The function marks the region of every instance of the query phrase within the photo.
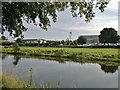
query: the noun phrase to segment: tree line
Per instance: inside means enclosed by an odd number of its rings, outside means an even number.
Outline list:
[[[83,36],[79,36],[76,40],[72,40],[66,39],[68,40],[55,41],[49,40],[45,42],[47,43],[41,42],[43,43],[40,43],[39,39],[37,43],[25,43],[22,38],[18,38],[16,41],[16,43],[17,43],[22,46],[55,46],[62,45],[60,46],[71,45],[83,45],[87,43],[87,39]],[[103,43],[104,45],[106,44],[110,45],[108,44],[114,43],[114,44],[119,42],[120,38],[120,37],[117,32],[114,28],[104,28],[104,29],[100,31],[100,35],[98,36],[99,40],[99,43]],[[4,36],[2,36],[1,38],[2,40],[6,40],[8,39]],[[3,45],[7,45],[8,44],[9,46],[10,43],[7,43],[3,42]]]

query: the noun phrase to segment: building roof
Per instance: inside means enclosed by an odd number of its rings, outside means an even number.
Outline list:
[[[100,35],[80,35],[86,38],[87,39],[93,39],[91,40],[95,39],[98,39],[99,37],[98,36]]]
[[[23,39],[23,41],[35,41],[42,40],[46,40],[44,39]]]

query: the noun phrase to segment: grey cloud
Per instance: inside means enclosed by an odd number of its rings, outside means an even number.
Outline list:
[[[111,9],[109,4],[109,6],[110,7],[106,8],[105,12],[102,13],[98,10],[94,11],[96,12],[96,17],[94,18],[93,19],[90,23],[86,23],[83,18],[77,17],[78,18],[73,18],[71,14],[70,9],[65,10],[67,11],[62,12],[58,12],[57,14],[58,16],[56,24],[55,22],[54,24],[51,20],[51,27],[47,29],[49,30],[47,31],[46,31],[42,29],[38,26],[34,26],[33,24],[28,24],[24,23],[27,28],[28,26],[28,30],[24,33],[26,39],[27,38],[41,38],[45,39],[60,40],[64,39],[65,40],[68,36],[69,38],[69,32],[73,32],[72,35],[72,39],[77,39],[78,36],[81,35],[96,34],[99,35],[101,30],[106,27],[114,27],[117,31],[118,14],[117,16],[118,10],[116,9]],[[112,2],[114,2],[113,0]]]

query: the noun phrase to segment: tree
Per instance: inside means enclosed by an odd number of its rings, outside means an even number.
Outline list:
[[[65,45],[69,45],[69,38],[67,38],[65,42]]]
[[[16,66],[21,58],[20,56],[15,55],[14,58],[15,61],[12,63]]]
[[[42,41],[38,40],[38,46],[40,46],[41,42]]]
[[[61,44],[64,45],[65,43],[64,39],[63,41],[62,39]]]
[[[106,73],[114,73],[118,70],[118,66],[111,66],[107,65],[109,66],[102,64],[100,64],[102,70]]]
[[[24,43],[23,42],[22,38],[18,38],[17,37],[16,42],[20,44],[20,43]]]
[[[94,6],[100,10],[102,12],[103,12],[105,7],[106,7],[109,2],[110,1],[102,2],[101,1],[93,2],[94,1],[88,2],[55,2],[50,1],[48,2],[2,2],[2,27],[1,31],[2,35],[5,31],[8,31],[11,36],[18,37],[23,36],[23,32],[27,30],[27,29],[23,24],[23,22],[32,23],[41,27],[42,29],[47,30],[47,28],[51,26],[50,21],[50,17],[52,17],[53,22],[56,22],[57,18],[57,16],[56,12],[64,11],[65,9],[70,8],[71,8],[71,13],[73,17],[77,17],[77,16],[86,18],[85,19],[85,21],[89,22],[94,16],[95,18],[95,12],[93,10]],[[40,19],[39,20],[39,23],[37,23],[36,18]]]
[[[19,46],[24,46],[25,45],[25,41],[24,43],[23,38],[18,38],[17,37],[16,42]]]
[[[74,40],[73,43],[73,45],[77,45],[77,40]]]
[[[84,36],[79,36],[77,40],[77,43],[83,45],[84,43],[85,45],[87,41],[86,38],[82,37]]]
[[[17,53],[15,54],[19,53],[20,47],[19,49],[19,44],[16,42],[14,42],[13,45],[13,49],[14,53]]]
[[[4,36],[1,36],[2,41],[3,40],[7,40],[8,39]]]
[[[106,44],[113,43],[117,43],[119,39],[119,37],[116,30],[113,28],[105,28],[100,32],[99,39],[100,44],[101,43],[105,43],[103,44],[108,43]]]

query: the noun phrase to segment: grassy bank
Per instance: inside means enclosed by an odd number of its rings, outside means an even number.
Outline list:
[[[89,63],[93,63],[97,64],[95,63],[104,65],[109,66],[119,66],[120,64],[120,62],[116,62],[110,61],[109,62],[98,60],[86,60],[88,59],[83,60],[78,58],[65,58],[53,57],[39,56],[23,55],[16,54],[18,55],[14,54],[16,55],[12,54],[2,54],[0,57],[4,59],[5,57],[10,56],[14,56],[14,58],[19,58],[19,60],[22,58],[29,58],[27,59],[31,58],[35,60],[41,59],[40,60],[42,59],[43,60],[56,61],[60,63],[65,63],[70,61],[71,63],[71,61],[74,62],[82,64]]]
[[[0,90],[2,87],[2,73],[0,71]]]
[[[29,88],[33,88],[31,89],[37,88],[36,85],[33,83],[35,82],[25,81],[17,77],[16,75],[12,74],[8,73],[10,74],[6,73],[3,73],[1,77],[0,75],[1,78],[2,76],[2,85],[1,85],[3,89],[10,88],[14,89],[13,90],[15,89],[16,90],[15,88],[20,88],[24,90],[24,89]],[[40,86],[38,88],[41,88],[45,90],[45,88],[51,88],[51,84],[49,83],[40,83]]]
[[[79,60],[83,59],[83,60],[87,59],[88,60],[93,60],[104,61],[108,61],[119,62],[120,60],[120,58],[118,56],[118,49],[110,48],[62,48],[46,47],[20,47],[20,49],[18,53],[19,54],[24,55],[39,56],[57,57],[66,58],[75,58],[73,59],[77,58]],[[15,54],[14,50],[12,49],[14,48],[6,48],[2,47],[2,51],[0,52],[4,53]]]
[[[28,82],[18,79],[18,77],[14,76],[16,75],[5,73],[3,73],[2,78],[2,88],[35,88],[35,87],[32,83],[30,86],[29,82]]]

